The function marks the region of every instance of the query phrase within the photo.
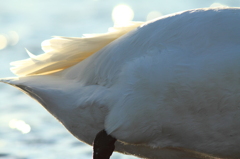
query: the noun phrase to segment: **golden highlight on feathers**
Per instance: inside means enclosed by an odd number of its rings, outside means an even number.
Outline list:
[[[143,22],[132,22],[128,25],[123,27],[117,27],[109,28],[109,33],[97,34],[87,34],[82,37],[61,37],[57,36],[52,39],[44,41],[42,44],[42,48],[45,53],[34,57],[34,55],[28,51],[27,52],[31,58],[28,59],[17,61],[11,63],[12,66],[11,71],[18,76],[44,75],[54,73],[63,70],[76,64],[87,58],[101,49],[116,39],[129,32],[134,29],[143,24]]]

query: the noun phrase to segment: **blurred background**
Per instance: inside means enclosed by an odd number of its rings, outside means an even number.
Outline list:
[[[108,28],[114,25],[120,25],[129,21],[147,21],[160,16],[172,13],[195,8],[227,6],[232,7],[240,7],[240,1],[238,0],[176,0],[140,0],[136,1],[124,0],[46,0],[7,0],[9,1],[0,0],[0,77],[4,77],[15,76],[9,71],[10,62],[23,59],[28,58],[25,48],[36,55],[42,53],[41,46],[41,42],[54,36],[61,36],[80,37],[84,34],[97,33],[103,33],[108,31]],[[33,100],[16,89],[4,84],[0,83],[0,159],[88,159],[92,158],[92,147],[80,142],[75,138],[55,119],[46,110]],[[114,153],[111,159],[133,159],[136,157]]]

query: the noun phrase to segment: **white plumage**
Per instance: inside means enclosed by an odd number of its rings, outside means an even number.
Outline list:
[[[196,9],[165,16],[147,23],[134,23],[130,26],[121,28],[116,31],[101,35],[91,36],[84,38],[74,38],[56,37],[43,45],[43,49],[46,53],[29,59],[12,63],[15,67],[11,70],[21,77],[18,78],[0,80],[19,88],[39,102],[52,114],[75,136],[86,143],[91,144],[97,132],[103,129],[119,140],[116,146],[116,151],[147,158],[212,158],[216,157],[227,158],[240,158],[240,15],[240,8],[232,8],[218,9]]]

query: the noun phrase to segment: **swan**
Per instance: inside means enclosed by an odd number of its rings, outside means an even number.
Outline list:
[[[12,85],[36,100],[64,125],[76,138],[90,145],[94,144],[94,159],[108,159],[114,151],[137,156],[141,158],[162,159],[213,158],[240,158],[240,13],[240,8],[204,8],[184,11],[164,16],[148,22],[135,22],[123,27],[112,27],[108,33],[88,35],[80,38],[72,37],[55,37],[42,43],[42,47],[45,53],[37,56],[29,52],[30,59],[13,62],[11,70],[17,77],[0,79],[2,82]]]

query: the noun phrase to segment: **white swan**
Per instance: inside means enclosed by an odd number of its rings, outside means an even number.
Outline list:
[[[90,145],[99,131],[105,129],[107,133],[118,140],[115,150],[120,152],[134,155],[144,158],[170,159],[193,158],[240,158],[240,8],[214,9],[201,9],[191,10],[162,17],[156,20],[146,23],[134,23],[128,27],[117,28],[112,32],[80,38],[73,38],[57,37],[44,43],[43,49],[46,53],[26,60],[14,62],[12,71],[20,77],[14,78],[0,80],[16,87],[38,101],[53,115],[75,136]]]

